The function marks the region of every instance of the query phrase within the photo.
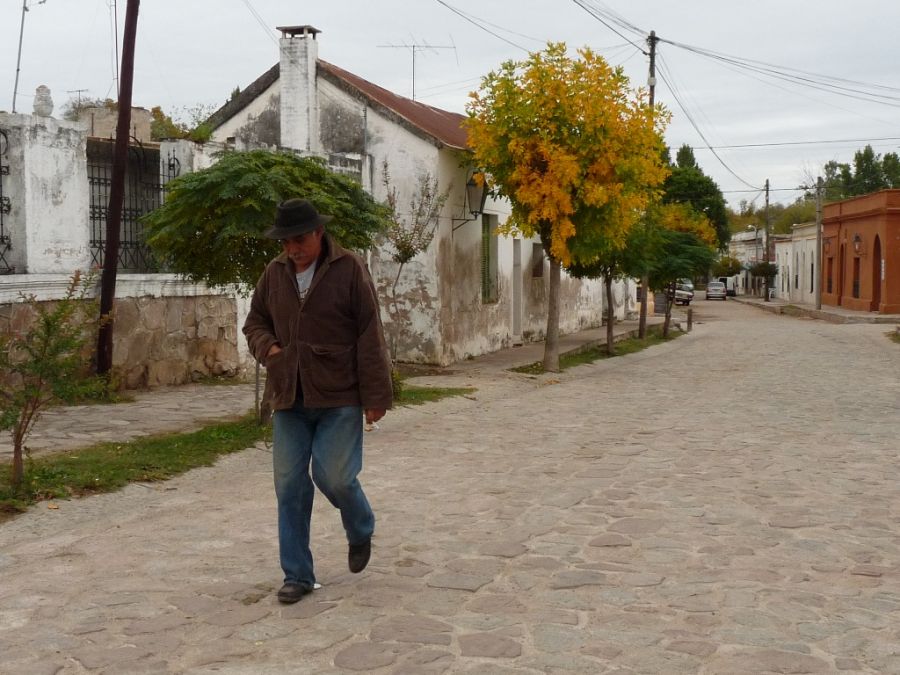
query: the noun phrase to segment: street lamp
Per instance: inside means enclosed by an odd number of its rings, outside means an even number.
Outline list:
[[[759,229],[757,225],[748,224],[746,227],[748,231],[752,229],[754,232],[754,262],[759,262]]]

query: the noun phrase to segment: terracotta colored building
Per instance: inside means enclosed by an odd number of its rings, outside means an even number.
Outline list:
[[[822,290],[822,303],[854,310],[900,313],[900,189],[890,189],[825,205],[823,213]]]

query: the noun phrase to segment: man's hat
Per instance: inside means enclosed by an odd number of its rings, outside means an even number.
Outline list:
[[[306,199],[292,198],[278,204],[274,227],[266,232],[265,236],[272,239],[287,239],[307,233],[330,221],[332,216],[319,214],[315,207]]]

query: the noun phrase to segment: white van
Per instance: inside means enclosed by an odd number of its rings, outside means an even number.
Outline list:
[[[738,277],[735,276],[729,277],[722,276],[717,278],[717,280],[725,284],[726,292],[726,296],[736,296],[737,281]]]

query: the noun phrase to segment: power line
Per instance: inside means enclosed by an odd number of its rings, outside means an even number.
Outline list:
[[[684,113],[691,125],[703,141],[707,149],[709,149],[722,166],[735,178],[755,191],[762,189],[754,186],[736,173],[721,157],[711,145],[702,131],[697,124],[690,112],[677,95],[676,90],[665,75],[667,69],[662,66],[659,70],[660,76],[667,85],[674,99]]]
[[[506,43],[523,51],[530,52],[530,50],[520,45],[505,38],[484,26],[484,25],[452,6],[442,0],[435,0],[441,5],[448,9],[473,25]]]
[[[266,34],[276,45],[279,43],[273,34],[271,28],[260,15],[252,5],[249,0],[240,0],[250,12]]]
[[[625,40],[645,55],[649,54],[640,44],[636,43],[611,25],[609,21],[616,22],[615,18],[610,17],[599,10],[591,6],[584,0],[573,0],[576,4],[593,17],[599,21],[610,30],[620,37]],[[646,33],[642,31],[640,33],[642,36]]]
[[[887,141],[900,141],[900,137],[880,137],[876,138],[848,139],[823,140],[813,141],[793,141],[762,143],[741,144],[712,146],[712,149],[737,149],[748,148],[771,147],[829,144],[852,143],[864,143]]]

